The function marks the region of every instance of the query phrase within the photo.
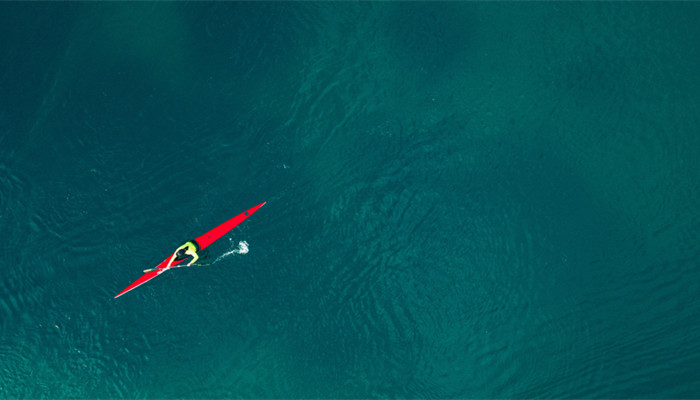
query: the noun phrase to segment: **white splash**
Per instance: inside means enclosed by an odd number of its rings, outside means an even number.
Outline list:
[[[212,264],[216,263],[221,260],[231,255],[236,254],[247,254],[249,251],[249,244],[245,241],[241,241],[238,243],[238,247],[227,252],[218,257]]]
[[[240,241],[239,244],[238,254],[245,254],[249,252],[248,243],[245,241]]]

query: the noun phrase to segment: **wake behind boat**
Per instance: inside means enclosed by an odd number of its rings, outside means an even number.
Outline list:
[[[246,219],[266,203],[266,201],[242,213],[223,223],[215,228],[193,240],[193,241],[200,251],[204,249],[226,234]],[[152,270],[146,273],[141,277],[119,293],[113,298],[116,298],[130,291],[143,284],[185,260],[178,260],[176,259],[171,261],[171,255]],[[170,265],[168,266],[169,261]]]

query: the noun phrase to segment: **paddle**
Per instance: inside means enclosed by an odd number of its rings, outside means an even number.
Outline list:
[[[189,266],[208,266],[212,264],[210,263],[194,263],[190,265]],[[144,273],[152,272],[157,270],[160,268],[153,268],[149,269],[143,270]],[[176,265],[169,267],[171,268],[175,268],[184,267],[188,266],[185,264],[180,264],[182,265]]]

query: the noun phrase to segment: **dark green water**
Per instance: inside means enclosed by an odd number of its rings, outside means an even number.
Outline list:
[[[700,353],[700,73],[700,3],[78,3],[0,3],[0,227],[3,234],[0,270],[0,398],[699,398]],[[207,251],[210,262],[247,240],[251,252],[228,256],[211,266],[176,269],[115,300],[113,296],[187,240],[265,200],[267,205]]]

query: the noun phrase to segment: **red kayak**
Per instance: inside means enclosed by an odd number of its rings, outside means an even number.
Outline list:
[[[246,219],[266,203],[264,202],[240,214],[225,222],[208,232],[194,239],[195,244],[201,251],[230,231]],[[155,270],[148,272],[141,277],[115,296],[116,298],[132,290],[161,274],[167,270],[166,266],[171,257],[169,256],[155,268]],[[174,260],[170,267],[178,264],[185,260]]]

